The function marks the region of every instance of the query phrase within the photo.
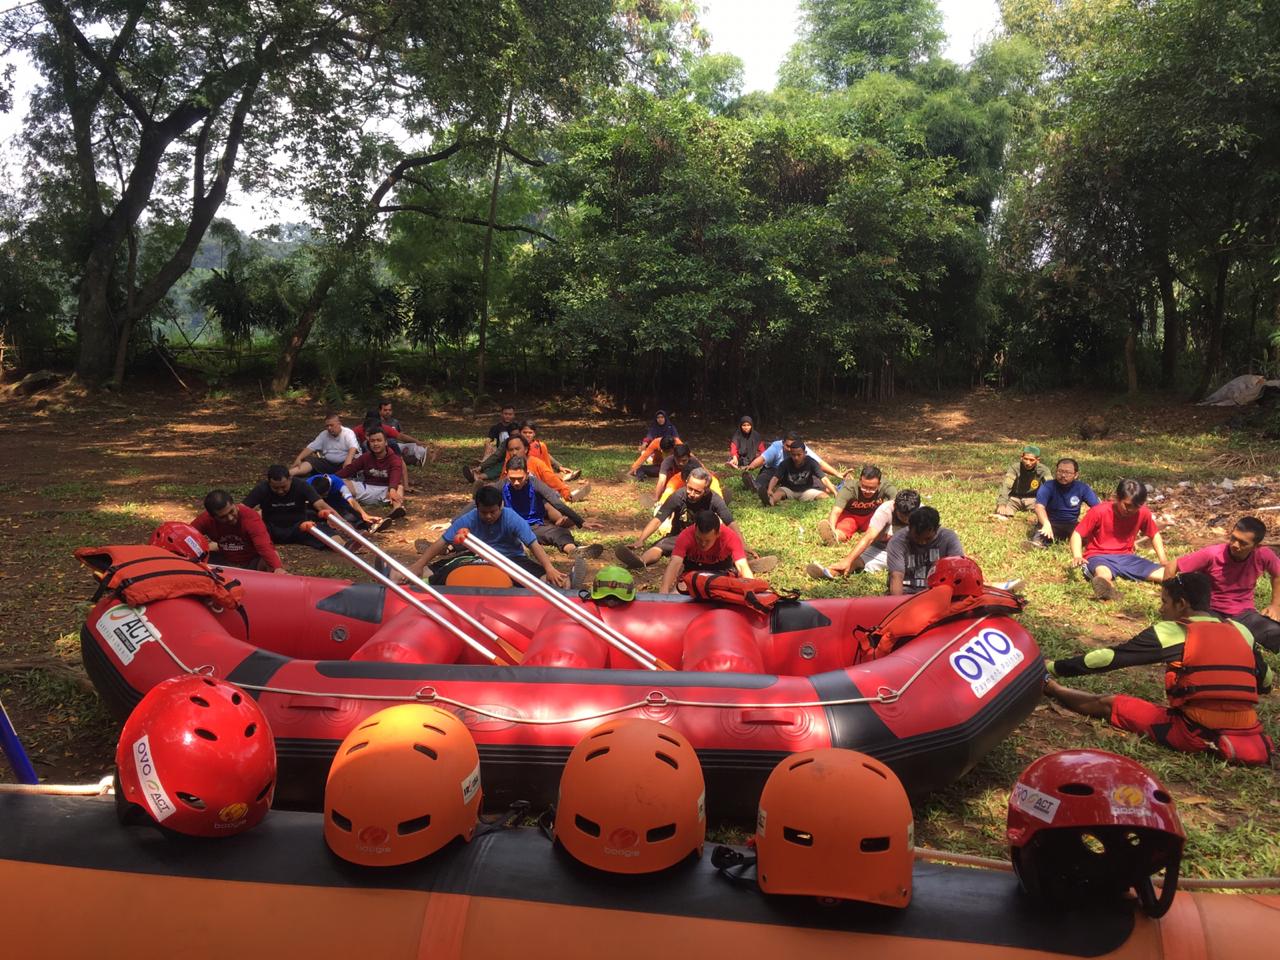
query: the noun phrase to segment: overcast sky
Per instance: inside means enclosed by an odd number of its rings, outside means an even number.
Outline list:
[[[797,36],[799,0],[701,0],[704,10],[702,21],[712,36],[712,51],[734,53],[744,61],[745,90],[772,90],[778,68]],[[949,38],[944,54],[951,59],[966,64],[974,47],[989,38],[999,25],[999,14],[996,0],[938,0]],[[30,69],[19,70],[14,112],[0,115],[0,174],[0,188],[5,179],[20,176],[16,152],[11,140],[20,125],[31,83]],[[273,209],[271,204],[260,198],[245,198],[232,191],[221,211],[243,229],[255,229],[284,217],[298,216],[295,211]]]

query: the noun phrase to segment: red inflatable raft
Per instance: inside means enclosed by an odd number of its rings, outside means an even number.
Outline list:
[[[152,685],[183,671],[202,671],[243,686],[259,699],[275,734],[280,764],[277,803],[316,808],[334,751],[351,728],[372,713],[397,701],[431,702],[457,712],[479,743],[487,802],[500,806],[521,798],[538,804],[552,800],[563,763],[578,740],[604,717],[620,715],[654,718],[681,730],[697,748],[707,778],[708,804],[718,815],[752,817],[763,781],[784,754],[825,746],[855,748],[884,760],[915,795],[955,782],[1023,720],[1039,700],[1044,668],[1036,643],[1011,616],[1020,604],[1001,590],[952,603],[949,587],[908,598],[823,599],[780,604],[769,614],[674,596],[642,595],[627,605],[610,607],[565,595],[678,671],[650,671],[523,589],[443,588],[456,604],[524,655],[520,666],[495,666],[381,585],[229,569],[244,586],[240,609],[222,609],[209,600],[183,595],[134,607],[108,596],[93,606],[82,631],[83,663],[112,711],[123,717]]]

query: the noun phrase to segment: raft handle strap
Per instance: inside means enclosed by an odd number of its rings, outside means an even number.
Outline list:
[[[728,846],[718,845],[713,850],[711,856],[711,864],[725,879],[737,885],[757,887],[756,871],[757,857],[745,854]]]

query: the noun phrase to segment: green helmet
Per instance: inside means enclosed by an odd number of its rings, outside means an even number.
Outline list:
[[[591,599],[599,601],[611,597],[626,602],[634,600],[636,591],[633,576],[627,569],[615,565],[602,568],[597,574],[593,582],[590,594]]]

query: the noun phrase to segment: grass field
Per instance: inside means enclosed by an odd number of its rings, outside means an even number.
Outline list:
[[[8,625],[0,642],[0,691],[45,778],[93,779],[109,767],[116,729],[78,673],[78,630],[89,605],[90,583],[69,556],[82,543],[141,542],[158,521],[194,516],[200,495],[214,485],[243,494],[272,460],[289,459],[317,429],[323,410],[303,398],[264,406],[256,399],[222,396],[216,402],[167,396],[96,399],[70,393],[37,413],[11,402],[0,414],[18,460],[0,488],[9,508],[0,530],[0,617]],[[1277,458],[1277,446],[1235,435],[1223,426],[1227,415],[1153,401],[1109,410],[1117,429],[1106,439],[1081,442],[1074,432],[1084,398],[1067,393],[1037,400],[982,392],[953,398],[904,401],[893,409],[866,407],[841,411],[838,429],[825,420],[797,425],[827,459],[849,468],[875,461],[895,486],[916,488],[980,562],[988,580],[1023,578],[1029,603],[1022,619],[1050,659],[1126,639],[1147,625],[1157,611],[1155,587],[1126,584],[1121,601],[1101,605],[1068,565],[1065,549],[1026,553],[1017,547],[1027,531],[1023,518],[1001,523],[991,516],[997,481],[1024,441],[1040,443],[1050,461],[1063,454],[1079,458],[1082,478],[1105,496],[1122,476],[1135,476],[1161,486],[1263,473]],[[1190,838],[1185,869],[1192,876],[1280,875],[1280,780],[1274,770],[1233,768],[1208,756],[1176,754],[1045,704],[1021,728],[958,783],[916,806],[918,841],[926,845],[993,856],[1005,854],[1004,817],[1009,787],[1026,763],[1051,750],[1092,745],[1132,757],[1149,766],[1174,792]],[[561,462],[580,468],[595,487],[582,512],[605,528],[578,536],[611,547],[631,541],[648,518],[650,485],[624,479],[643,426],[604,412],[564,406],[541,422],[541,433]],[[426,409],[405,392],[396,411],[415,435],[425,435],[440,454],[437,461],[415,473],[412,517],[389,538],[391,552],[409,558],[413,542],[469,505],[459,465],[477,455],[490,414]],[[764,508],[727,475],[734,511],[750,546],[781,558],[771,580],[813,596],[874,594],[884,591],[884,575],[862,575],[832,584],[812,581],[802,573],[807,560],[835,561],[844,548],[821,546],[816,530],[831,501]],[[1153,666],[1072,682],[1084,688],[1161,698],[1161,671]],[[721,462],[733,424],[677,417],[683,434],[712,470]],[[285,547],[285,563],[298,572],[347,577],[348,568],[313,550]],[[1210,525],[1187,523],[1166,531],[1171,555],[1221,538]],[[1274,694],[1260,712],[1274,734],[1280,714]],[[644,575],[651,589],[661,576],[661,563]],[[41,484],[20,482],[39,467]],[[165,410],[163,426],[146,412]],[[720,825],[720,836],[733,836],[733,825]]]

